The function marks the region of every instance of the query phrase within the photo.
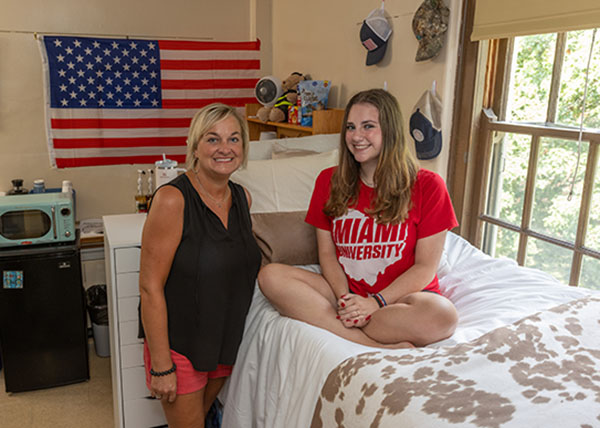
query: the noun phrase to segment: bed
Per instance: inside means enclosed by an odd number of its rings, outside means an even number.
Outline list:
[[[234,371],[220,395],[224,405],[223,428],[262,427],[268,428],[319,427],[592,427],[600,425],[600,292],[566,286],[541,271],[518,266],[514,261],[489,257],[455,234],[448,233],[438,272],[442,293],[453,301],[459,312],[459,324],[452,337],[424,348],[396,350],[376,349],[352,343],[305,323],[280,316],[256,287]],[[302,224],[302,213],[306,208],[316,173],[335,162],[337,136],[314,137],[310,140],[256,143],[247,169],[233,178],[248,187],[253,196],[253,216],[260,227],[255,231],[263,252],[269,260],[295,264],[314,271],[319,269],[314,260],[314,231]],[[277,147],[282,157],[270,159],[276,155],[268,147]]]

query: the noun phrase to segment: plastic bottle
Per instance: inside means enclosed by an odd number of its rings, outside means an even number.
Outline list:
[[[70,180],[63,180],[62,183],[62,192],[65,193],[72,193],[73,188],[72,183]]]
[[[148,190],[146,195],[146,199],[147,209],[149,209],[153,195],[154,189],[153,176],[154,178],[154,171],[153,169],[149,169],[147,170],[148,174]]]
[[[137,187],[137,191],[135,197],[136,213],[143,213],[147,212],[147,198],[143,191],[143,181],[142,176],[146,174],[144,170],[138,170]]]

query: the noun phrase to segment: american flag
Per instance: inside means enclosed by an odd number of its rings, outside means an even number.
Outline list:
[[[163,152],[169,159],[184,162],[186,139],[191,118],[199,108],[214,102],[221,102],[241,108],[247,103],[256,102],[253,89],[259,77],[260,63],[260,42],[214,42],[171,40],[146,40],[52,36],[42,36],[40,42],[45,72],[45,80],[48,140],[51,163],[58,168],[86,166],[143,163],[152,163],[162,158]]]

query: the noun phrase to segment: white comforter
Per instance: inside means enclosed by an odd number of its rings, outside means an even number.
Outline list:
[[[267,428],[304,428],[310,426],[316,402],[322,387],[329,373],[348,358],[374,349],[349,342],[321,329],[279,315],[261,293],[257,286],[246,323],[245,332],[233,373],[220,396],[225,402],[223,428],[242,428],[246,427]],[[538,311],[594,293],[590,290],[564,286],[550,276],[537,270],[520,267],[511,260],[492,259],[455,234],[449,233],[438,273],[442,293],[452,300],[459,312],[459,323],[455,333],[451,338],[428,346],[433,347],[448,346],[473,340],[498,327],[509,324]],[[317,270],[318,266],[307,266],[312,270]],[[400,350],[393,354],[412,351]]]

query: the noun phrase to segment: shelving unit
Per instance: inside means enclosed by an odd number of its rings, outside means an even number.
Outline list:
[[[245,108],[249,131],[251,141],[259,140],[261,132],[277,132],[277,138],[291,138],[300,137],[318,134],[326,134],[339,133],[341,129],[344,113],[344,109],[337,109],[317,110],[313,112],[313,127],[307,127],[288,123],[270,122],[264,122],[257,118],[256,114],[258,110],[263,105],[259,104],[246,104]]]

